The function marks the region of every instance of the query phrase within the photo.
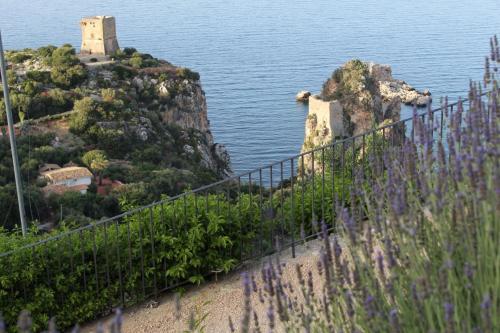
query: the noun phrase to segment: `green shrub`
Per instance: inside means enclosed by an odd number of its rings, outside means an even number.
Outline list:
[[[54,67],[70,67],[79,64],[79,60],[76,56],[75,49],[70,45],[63,45],[52,52],[50,60],[50,65]]]
[[[140,54],[136,53],[134,53],[134,55],[130,58],[129,62],[130,66],[131,66],[138,69],[142,67],[143,65],[143,60]]]
[[[23,63],[25,61],[33,58],[33,55],[28,53],[22,52],[14,52],[7,55],[7,60],[17,64]]]
[[[134,48],[130,47],[126,47],[123,49],[123,53],[128,56],[132,56],[133,54],[137,53],[137,50]]]
[[[116,75],[119,80],[125,80],[130,78],[134,76],[134,72],[130,69],[125,66],[121,65],[117,65],[113,67],[112,70]]]
[[[165,278],[170,282],[188,280],[193,283],[201,283],[205,274],[215,270],[229,271],[236,263],[242,250],[241,243],[248,247],[254,235],[249,230],[244,237],[240,237],[240,221],[229,222],[222,213],[217,215],[217,210],[224,211],[224,203],[217,207],[217,198],[211,195],[208,213],[195,214],[195,205],[192,198],[187,198],[187,209],[181,202],[140,212],[126,218],[121,226],[110,222],[95,229],[88,229],[59,241],[51,241],[33,250],[21,250],[8,257],[0,258],[3,269],[0,273],[0,308],[7,322],[13,323],[20,308],[27,308],[32,312],[37,331],[50,315],[57,315],[59,325],[63,328],[68,327],[74,323],[92,319],[108,310],[109,305],[121,303],[120,293],[125,292],[125,303],[135,302],[136,298],[143,299],[165,284]],[[1,243],[0,248],[1,252],[33,240],[35,236],[30,236],[26,239],[0,234]],[[81,195],[67,193],[65,205],[69,207],[82,205]],[[35,297],[26,298],[22,296],[28,287]],[[245,214],[245,218],[257,219],[257,208],[252,215]],[[244,201],[242,209],[248,209],[249,201]],[[120,271],[122,284],[116,277]],[[111,272],[110,280],[105,272]],[[143,266],[146,275],[142,275]]]
[[[128,56],[120,49],[116,50],[111,56],[111,58],[118,60],[122,60],[126,58]]]
[[[75,86],[83,81],[87,76],[87,73],[83,66],[79,65],[75,65],[70,67],[62,66],[53,66],[51,70],[51,79],[53,83],[62,88],[70,88]]]
[[[95,123],[97,116],[98,118],[97,103],[91,97],[86,97],[82,99],[75,102],[74,107],[75,112],[70,121],[70,130],[75,133],[78,134],[84,133],[87,129]]]
[[[17,76],[15,71],[11,69],[9,69],[6,71],[7,77],[7,82],[10,87],[16,85],[18,81]],[[3,93],[3,90],[2,91]]]
[[[52,56],[52,55],[57,48],[58,47],[51,45],[47,45],[49,46],[40,47],[37,51],[37,52],[41,57],[46,58],[51,58]]]
[[[180,78],[190,80],[197,81],[201,78],[200,77],[199,73],[192,71],[188,68],[177,68],[176,71],[176,75]]]
[[[50,83],[50,72],[42,71],[28,71],[26,74],[27,78],[30,80],[46,84]]]
[[[29,80],[25,80],[22,84],[22,91],[24,91],[24,93],[31,97],[34,97],[40,90],[40,89],[39,85],[35,82],[28,79]]]
[[[29,110],[30,117],[34,119],[49,115],[53,115],[72,110],[73,104],[72,97],[66,92],[58,88],[53,89],[48,90],[50,91],[40,93],[34,96]]]

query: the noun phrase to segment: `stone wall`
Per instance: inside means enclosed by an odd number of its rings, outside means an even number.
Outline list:
[[[329,143],[332,138],[339,136],[341,137],[345,135],[343,120],[343,107],[339,101],[324,101],[317,95],[309,96],[309,108],[308,117],[306,121],[305,136],[305,146],[309,146],[308,148]]]

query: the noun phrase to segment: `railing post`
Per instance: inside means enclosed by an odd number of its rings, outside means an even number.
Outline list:
[[[123,307],[125,306],[125,302],[124,287],[122,275],[122,268],[120,250],[119,241],[120,239],[119,234],[120,232],[118,224],[120,222],[117,220],[115,220],[115,233],[116,231],[115,242],[116,250],[118,266],[118,272],[119,282],[120,292],[121,306]]]
[[[154,228],[153,208],[149,207],[149,214],[150,234],[151,248],[152,260],[151,258],[152,263],[153,275],[154,293],[154,297],[157,298],[158,294],[156,271],[156,256],[155,249]]]

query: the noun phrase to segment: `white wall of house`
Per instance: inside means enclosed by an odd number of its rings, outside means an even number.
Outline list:
[[[82,178],[67,179],[62,181],[54,182],[55,185],[64,185],[70,187],[80,185],[90,185],[91,183],[91,177],[80,177]]]

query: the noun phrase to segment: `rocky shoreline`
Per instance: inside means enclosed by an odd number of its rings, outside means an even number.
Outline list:
[[[306,91],[301,91],[297,96],[297,100],[304,101],[306,97],[309,104],[309,110],[305,126],[305,135],[302,153],[315,147],[329,144],[333,139],[348,137],[363,133],[381,124],[393,122],[399,120],[402,103],[422,107],[429,105],[432,101],[431,93],[427,90],[420,92],[404,81],[393,78],[391,66],[363,62],[359,60],[352,60],[335,70],[332,75],[324,84],[320,95],[308,95]]]
[[[402,80],[394,79],[392,75],[392,68],[388,65],[383,65],[372,63],[368,63],[369,70],[374,79],[378,81],[381,96],[386,101],[390,101],[398,97],[400,98],[401,102],[407,105],[413,105],[417,107],[425,107],[432,103],[432,93],[427,89],[420,91],[416,89],[404,81]],[[295,98],[297,102],[308,103],[312,93],[306,90],[302,90],[297,93]]]

